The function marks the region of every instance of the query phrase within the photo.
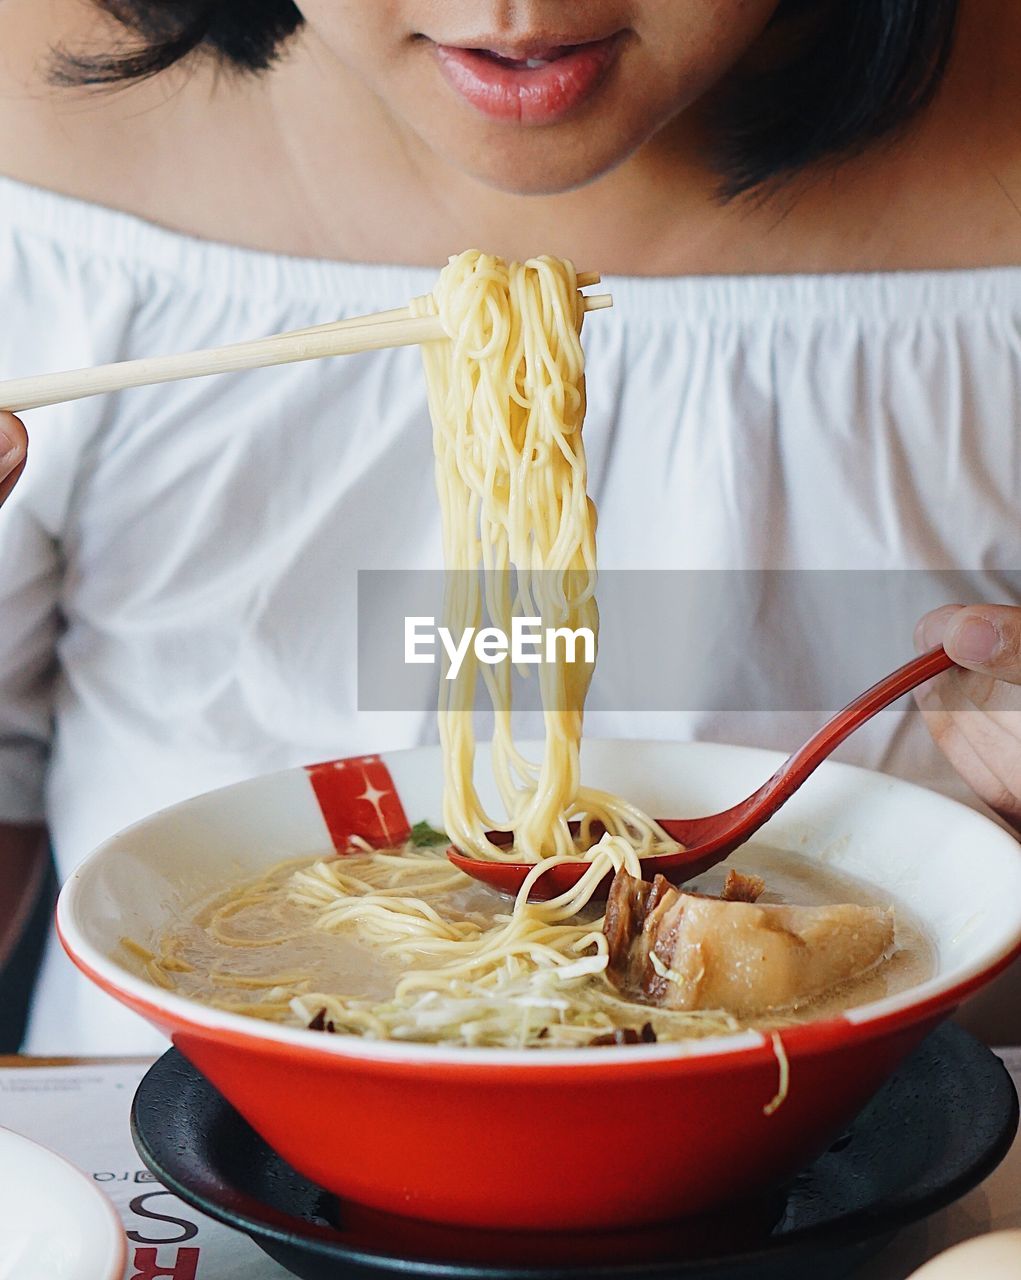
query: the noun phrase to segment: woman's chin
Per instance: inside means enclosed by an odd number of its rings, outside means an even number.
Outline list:
[[[508,194],[524,196],[550,196],[565,193],[593,183],[627,159],[636,147],[630,141],[607,147],[605,138],[597,140],[601,145],[591,145],[596,139],[581,139],[573,146],[550,146],[549,141],[534,136],[506,146],[495,146],[481,142],[476,146],[452,149],[444,147],[445,157],[452,165],[484,185]]]

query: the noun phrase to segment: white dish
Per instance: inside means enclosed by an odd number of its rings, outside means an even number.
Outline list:
[[[0,1129],[0,1280],[121,1280],[126,1262],[126,1242],[123,1227],[112,1203],[88,1177],[63,1158],[11,1130]]]

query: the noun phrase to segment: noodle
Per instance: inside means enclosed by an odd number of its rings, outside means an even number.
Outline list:
[[[728,1032],[740,1025],[726,1012],[651,1010],[620,998],[606,978],[607,940],[588,905],[603,879],[621,868],[640,875],[640,856],[676,847],[650,818],[628,802],[580,783],[582,709],[592,672],[591,663],[559,659],[538,664],[545,737],[541,761],[526,760],[511,736],[511,664],[481,667],[493,709],[492,768],[506,817],[500,822],[484,809],[475,786],[473,712],[480,662],[469,647],[458,680],[441,679],[438,717],[444,766],[444,824],[452,842],[476,857],[534,862],[509,913],[452,912],[450,902],[471,882],[436,849],[371,850],[360,840],[350,853],[304,865],[286,864],[210,905],[194,922],[211,944],[240,953],[285,945],[308,928],[356,937],[372,954],[401,964],[391,999],[379,1001],[311,990],[301,973],[247,977],[238,969],[201,967],[184,930],[165,936],[145,968],[154,981],[170,986],[186,983],[209,1002],[262,1017],[287,1017],[318,1028],[381,1037],[514,1046],[584,1044],[633,1020],[670,1037]],[[507,635],[514,616],[539,617],[544,628],[595,628],[595,512],[587,494],[587,472],[581,431],[585,408],[580,297],[572,264],[544,257],[513,265],[477,252],[451,258],[432,297],[415,305],[438,313],[451,341],[423,347],[434,442],[447,578],[443,620],[453,636],[479,625],[484,612]],[[592,863],[573,888],[548,902],[528,901],[536,882],[550,867],[585,856]],[[514,833],[510,849],[487,838],[488,830]],[[303,920],[281,927],[285,904]]]
[[[773,1033],[771,1037],[771,1044],[777,1063],[779,1076],[777,1092],[770,1102],[763,1106],[762,1111],[764,1116],[769,1117],[773,1115],[786,1100],[789,1092],[790,1074],[789,1060],[781,1037],[779,1033]]]
[[[425,344],[423,354],[434,433],[436,483],[440,501],[447,583],[443,622],[454,637],[480,624],[483,611],[506,636],[513,616],[538,617],[543,628],[598,629],[595,596],[595,510],[587,494],[587,469],[581,429],[585,411],[584,360],[580,340],[583,309],[573,265],[544,256],[519,265],[473,251],[451,258],[429,303],[438,313],[451,342]],[[580,785],[580,758],[583,704],[593,670],[589,663],[560,660],[538,664],[546,743],[540,763],[528,761],[514,744],[511,728],[511,668],[508,662],[481,668],[495,714],[491,767],[507,817],[501,823],[483,809],[474,782],[473,705],[481,663],[469,647],[457,680],[440,679],[439,725],[444,765],[444,824],[453,844],[477,857],[521,861],[579,855],[588,849],[594,821],[644,855],[676,847],[646,814],[616,797]],[[513,847],[503,847],[486,838],[487,829],[514,833]],[[568,824],[581,820],[581,851]],[[510,572],[516,571],[516,596],[511,599]]]

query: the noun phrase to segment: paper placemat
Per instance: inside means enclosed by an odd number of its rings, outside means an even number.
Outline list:
[[[128,1264],[124,1280],[293,1280],[290,1274],[270,1259],[245,1236],[205,1217],[164,1189],[144,1167],[132,1143],[129,1128],[131,1097],[150,1063],[127,1063],[46,1067],[16,1067],[0,1069],[0,1123],[50,1148],[90,1175],[115,1204],[122,1217],[128,1239]]]
[[[131,1142],[128,1119],[132,1096],[149,1063],[135,1062],[62,1066],[13,1066],[0,1069],[0,1123],[58,1152],[91,1176],[113,1200],[124,1222],[130,1248],[125,1280],[286,1280],[289,1274],[244,1236],[204,1217],[165,1189],[144,1168]],[[990,1179],[952,1207],[904,1231],[884,1253],[868,1264],[860,1280],[903,1280],[925,1260],[960,1240],[992,1230],[1021,1226],[1021,1140]],[[999,1051],[1017,1086],[1021,1080],[1021,1049]]]

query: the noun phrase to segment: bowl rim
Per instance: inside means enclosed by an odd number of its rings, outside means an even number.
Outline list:
[[[81,1169],[69,1159],[48,1145],[7,1126],[0,1126],[0,1144],[13,1140],[12,1146],[30,1148],[46,1157],[46,1163],[59,1165],[66,1174],[70,1174],[74,1183],[86,1193],[84,1202],[94,1211],[94,1221],[104,1223],[106,1257],[97,1260],[108,1268],[101,1276],[97,1272],[93,1280],[120,1280],[128,1259],[127,1240],[124,1224],[116,1207],[108,1195]]]
[[[397,1068],[436,1064],[478,1072],[486,1067],[536,1070],[595,1068],[685,1064],[693,1069],[726,1058],[778,1056],[777,1040],[785,1052],[801,1054],[830,1051],[839,1044],[887,1035],[914,1024],[949,1014],[961,1001],[1021,957],[1021,901],[1013,934],[988,953],[908,988],[828,1018],[811,1020],[771,1032],[745,1031],[697,1039],[628,1046],[625,1054],[618,1046],[582,1046],[562,1049],[502,1048],[374,1039],[346,1033],[326,1034],[222,1010],[162,988],[137,975],[92,944],[76,921],[76,908],[86,880],[124,838],[171,813],[212,796],[284,776],[303,773],[305,765],[258,775],[196,795],[152,813],[110,836],[85,857],[61,888],[55,914],[56,931],[62,946],[78,969],[99,987],[153,1022],[225,1041],[254,1040],[282,1051],[359,1060]],[[1014,836],[991,818],[960,801],[913,782],[845,762],[828,760],[819,769],[852,778],[879,779],[901,791],[924,794],[925,802],[964,813],[1003,846],[1019,844]],[[781,752],[741,745],[649,739],[585,739],[594,742],[642,747],[721,747],[780,763],[787,757]],[[421,746],[385,753],[385,760],[423,750]]]

